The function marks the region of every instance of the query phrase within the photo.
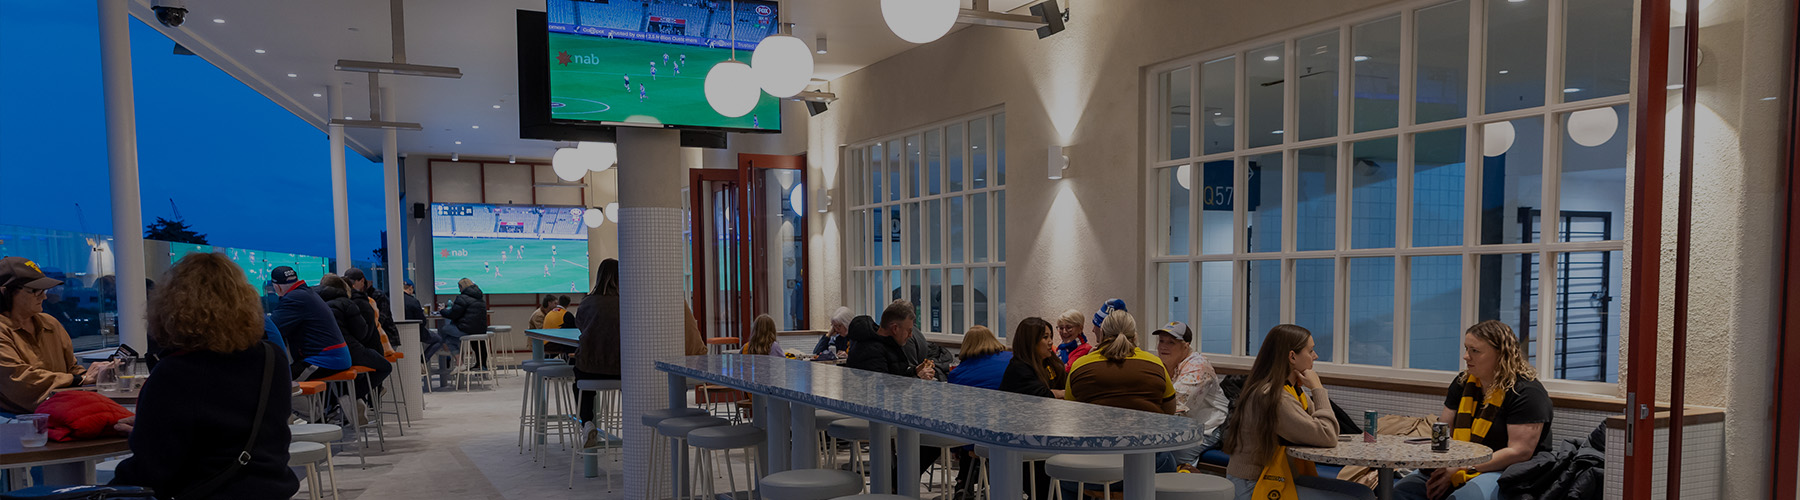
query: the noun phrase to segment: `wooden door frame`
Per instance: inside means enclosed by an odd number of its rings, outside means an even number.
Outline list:
[[[1796,498],[1800,493],[1795,474],[1800,465],[1800,364],[1800,308],[1800,216],[1795,216],[1795,210],[1800,208],[1800,98],[1800,42],[1800,27],[1790,18],[1787,28],[1786,81],[1783,85],[1781,97],[1786,103],[1780,120],[1785,140],[1781,161],[1786,173],[1785,233],[1780,297],[1781,301],[1777,337],[1777,354],[1774,377],[1776,398],[1770,436],[1772,441],[1771,472],[1767,476],[1772,483],[1769,487],[1770,498]]]
[[[717,169],[689,169],[689,190],[690,202],[688,214],[691,242],[691,264],[695,279],[692,294],[694,313],[704,339],[717,337],[719,332],[709,332],[709,322],[702,319],[707,318],[708,304],[706,296],[710,290],[705,290],[702,274],[708,261],[708,237],[705,213],[703,211],[708,192],[704,187],[704,182],[739,182],[739,173],[733,170]]]
[[[806,155],[773,155],[740,153],[737,158],[738,174],[741,181],[740,210],[744,221],[757,221],[761,211],[751,203],[757,169],[780,169],[801,171],[804,196],[810,197],[811,190],[808,184]],[[746,231],[751,243],[744,247],[744,261],[750,264],[753,272],[749,274],[752,284],[761,284],[768,271],[767,267],[757,265],[768,252],[768,238],[757,230]],[[794,229],[801,239],[799,279],[803,284],[809,282],[808,267],[810,260],[810,216],[802,209],[800,215],[800,225]],[[811,306],[808,294],[802,294],[800,298],[803,310],[795,329],[800,330],[808,329],[810,325]],[[754,311],[757,303],[762,301],[768,292],[759,287],[752,286],[751,301],[744,310]],[[805,199],[805,206],[811,208],[813,199]]]

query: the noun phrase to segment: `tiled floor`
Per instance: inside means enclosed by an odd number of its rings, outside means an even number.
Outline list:
[[[602,457],[602,468],[612,470],[612,485],[604,478],[583,478],[578,469],[573,490],[568,487],[569,452],[553,443],[547,464],[534,463],[530,453],[518,453],[516,428],[522,377],[501,377],[498,389],[427,394],[427,418],[416,421],[403,438],[394,435],[390,424],[386,452],[371,451],[366,471],[357,466],[354,454],[339,454],[336,458],[341,482],[339,488],[345,499],[403,500],[408,499],[617,499],[623,496],[619,465],[614,457]],[[303,482],[303,491],[295,498],[307,498]]]

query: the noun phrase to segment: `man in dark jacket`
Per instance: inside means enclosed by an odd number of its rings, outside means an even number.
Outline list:
[[[405,320],[412,320],[423,321],[426,317],[426,313],[421,303],[416,297],[414,293],[414,284],[410,279],[405,282],[403,289],[404,314]]]
[[[344,277],[350,284],[352,298],[369,307],[364,310],[375,326],[388,335],[388,341],[391,346],[397,347],[401,345],[401,341],[397,336],[397,329],[394,323],[388,298],[380,289],[373,286],[361,269],[352,268],[345,272]]]
[[[378,332],[373,330],[368,314],[372,309],[365,300],[360,304],[341,287],[348,286],[345,279],[327,274],[317,290],[319,297],[325,301],[342,333],[353,365],[374,369],[367,378],[358,380],[355,388],[357,397],[367,403],[374,403],[368,399],[374,387],[380,387],[394,367],[383,356]]]
[[[309,367],[318,368],[307,378],[314,379],[338,373],[350,368],[351,362],[346,343],[330,309],[321,298],[302,281],[291,267],[281,266],[271,270],[273,288],[280,298],[272,314],[273,320],[287,342],[291,356],[295,361],[291,367],[292,376],[297,377]]]
[[[872,319],[865,315],[852,319],[849,331],[851,345],[846,367],[927,380],[936,380],[935,362],[929,360],[917,365],[910,363],[902,347],[913,335],[915,315],[911,306],[903,300],[893,302],[883,311],[880,329],[875,328]],[[927,471],[932,463],[936,462],[941,452],[940,448],[920,446],[920,471]]]
[[[460,292],[440,314],[446,320],[440,327],[438,333],[442,339],[436,348],[428,348],[426,355],[427,360],[439,349],[448,349],[451,355],[460,353],[460,340],[462,336],[485,334],[488,325],[487,310],[483,294],[479,287],[466,277],[459,280]],[[485,369],[487,360],[485,350],[479,350],[475,353],[479,369]],[[441,369],[448,373],[450,360],[446,359],[441,362]]]

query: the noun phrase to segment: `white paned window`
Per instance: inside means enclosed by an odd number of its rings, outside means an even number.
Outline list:
[[[976,324],[986,326],[1003,338],[1007,331],[1005,308],[1006,125],[1004,112],[992,110],[855,144],[846,149],[844,163],[852,202],[849,251],[851,297],[847,301],[856,313],[877,316],[894,299],[905,298],[915,306],[918,315],[917,328],[922,332],[960,335]]]
[[[1610,393],[1618,380],[1628,159],[1631,118],[1632,7],[1628,0],[1436,0],[1380,9],[1155,66],[1145,83],[1146,115],[1146,267],[1150,322],[1185,321],[1198,330],[1199,351],[1247,363],[1271,326],[1288,322],[1310,329],[1328,371],[1436,380],[1461,368],[1461,331],[1489,318],[1511,325],[1540,374],[1558,389]]]

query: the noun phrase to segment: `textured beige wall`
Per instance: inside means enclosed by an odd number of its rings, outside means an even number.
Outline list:
[[[809,120],[807,150],[834,198],[843,199],[838,165],[842,146],[1003,104],[1008,115],[1008,209],[1010,319],[1054,314],[1068,307],[1089,308],[1105,297],[1122,297],[1141,310],[1145,246],[1142,178],[1146,66],[1391,3],[1387,1],[1294,0],[1263,2],[1143,0],[1071,0],[1069,30],[1044,41],[1027,32],[987,28],[965,29],[840,78],[830,86],[840,97],[828,113]],[[1718,0],[1702,13],[1703,61],[1697,136],[1692,328],[1689,350],[1688,403],[1728,408],[1725,498],[1761,497],[1768,449],[1768,401],[1776,312],[1774,290],[1780,235],[1779,102],[1760,100],[1779,93],[1783,20],[1793,17],[1792,6],[1781,0]],[[1671,164],[1665,228],[1661,377],[1667,379],[1673,281],[1674,169]],[[841,249],[821,253],[816,245],[812,270],[839,275],[814,274],[814,289],[832,295],[843,288]],[[1050,181],[1043,173],[1047,145],[1071,145],[1070,167],[1064,180]],[[814,229],[815,244],[838,245],[842,203]]]

